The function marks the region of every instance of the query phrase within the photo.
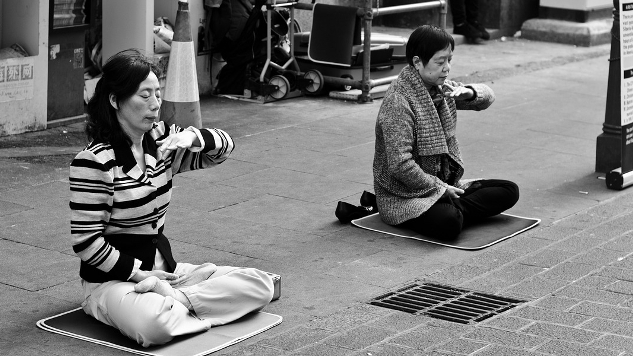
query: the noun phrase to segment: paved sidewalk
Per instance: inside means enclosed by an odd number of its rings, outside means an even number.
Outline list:
[[[221,351],[219,355],[611,355],[633,354],[633,273],[631,233],[633,229],[633,191],[608,191],[600,174],[594,173],[596,136],[600,135],[605,111],[609,45],[587,48],[519,40],[456,47],[452,76],[465,82],[484,81],[496,92],[497,100],[484,112],[461,112],[458,133],[466,163],[466,177],[506,178],[521,186],[521,200],[509,213],[543,219],[540,227],[481,251],[462,251],[388,236],[340,224],[333,215],[337,200],[357,203],[363,190],[372,190],[373,126],[381,100],[366,105],[320,97],[300,98],[263,105],[217,98],[201,99],[203,125],[223,128],[235,138],[237,148],[229,160],[215,169],[179,175],[174,181],[174,196],[165,231],[171,240],[177,260],[251,266],[283,275],[282,297],[264,310],[284,316],[284,323],[265,333]],[[81,301],[77,259],[68,240],[68,161],[79,145],[75,143],[48,150],[33,139],[34,147],[25,148],[33,136],[57,133],[53,131],[10,138],[21,142],[18,148],[0,149],[0,296],[3,306],[0,312],[0,355],[123,355],[127,353],[37,330],[35,321],[77,307]],[[462,325],[367,305],[369,299],[414,281],[427,281],[519,298],[527,302],[499,316],[475,325]],[[58,129],[76,133],[82,129],[78,124]]]

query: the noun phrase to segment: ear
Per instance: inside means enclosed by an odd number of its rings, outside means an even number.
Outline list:
[[[118,110],[118,104],[117,106],[116,96],[113,94],[109,94],[109,101],[112,106],[115,110]]]

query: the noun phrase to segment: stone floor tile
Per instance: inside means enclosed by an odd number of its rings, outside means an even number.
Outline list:
[[[576,326],[590,319],[589,316],[582,315],[560,311],[535,307],[529,305],[511,310],[508,314],[509,315],[516,317],[541,322],[548,322],[571,326]]]
[[[366,348],[374,344],[382,342],[384,340],[397,334],[397,331],[391,329],[379,328],[367,325],[362,325],[346,332],[345,332],[334,335],[323,340],[325,344],[342,348],[357,350]]]
[[[541,322],[537,322],[521,330],[522,333],[541,336],[542,337],[552,339],[559,339],[567,341],[585,344],[598,339],[603,334],[591,331],[565,326]]]
[[[590,344],[591,346],[595,347],[628,352],[629,353],[633,353],[633,338],[629,337],[622,336],[616,335],[604,335],[604,336]]]
[[[572,298],[552,296],[546,296],[533,303],[536,307],[547,309],[559,311],[566,311],[575,305],[581,302],[581,300]]]
[[[502,345],[507,347],[523,349],[531,349],[546,342],[548,340],[539,336],[535,336],[522,333],[484,327],[480,327],[462,336],[462,338],[486,342],[489,343]]]
[[[581,344],[573,343],[560,340],[552,340],[547,343],[537,348],[536,351],[550,355],[565,356],[616,356],[620,355],[620,351],[598,348]]]

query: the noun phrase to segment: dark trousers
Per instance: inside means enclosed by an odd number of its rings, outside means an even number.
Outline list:
[[[405,222],[401,226],[411,229],[424,235],[448,240],[455,238],[461,233],[463,227],[483,219],[499,214],[515,205],[519,198],[519,187],[511,181],[490,179],[486,180],[476,181],[458,198],[443,197],[424,213],[418,217]]]
[[[451,9],[451,13],[453,18],[453,24],[457,25],[462,24],[468,22],[472,24],[478,22],[479,4],[479,0],[450,0],[449,5]]]

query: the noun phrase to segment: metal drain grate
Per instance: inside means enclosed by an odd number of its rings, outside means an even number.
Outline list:
[[[440,319],[465,324],[476,323],[511,309],[524,301],[466,290],[442,285],[425,283],[416,283],[378,297],[372,300],[369,304],[402,311],[418,315],[421,314]]]

